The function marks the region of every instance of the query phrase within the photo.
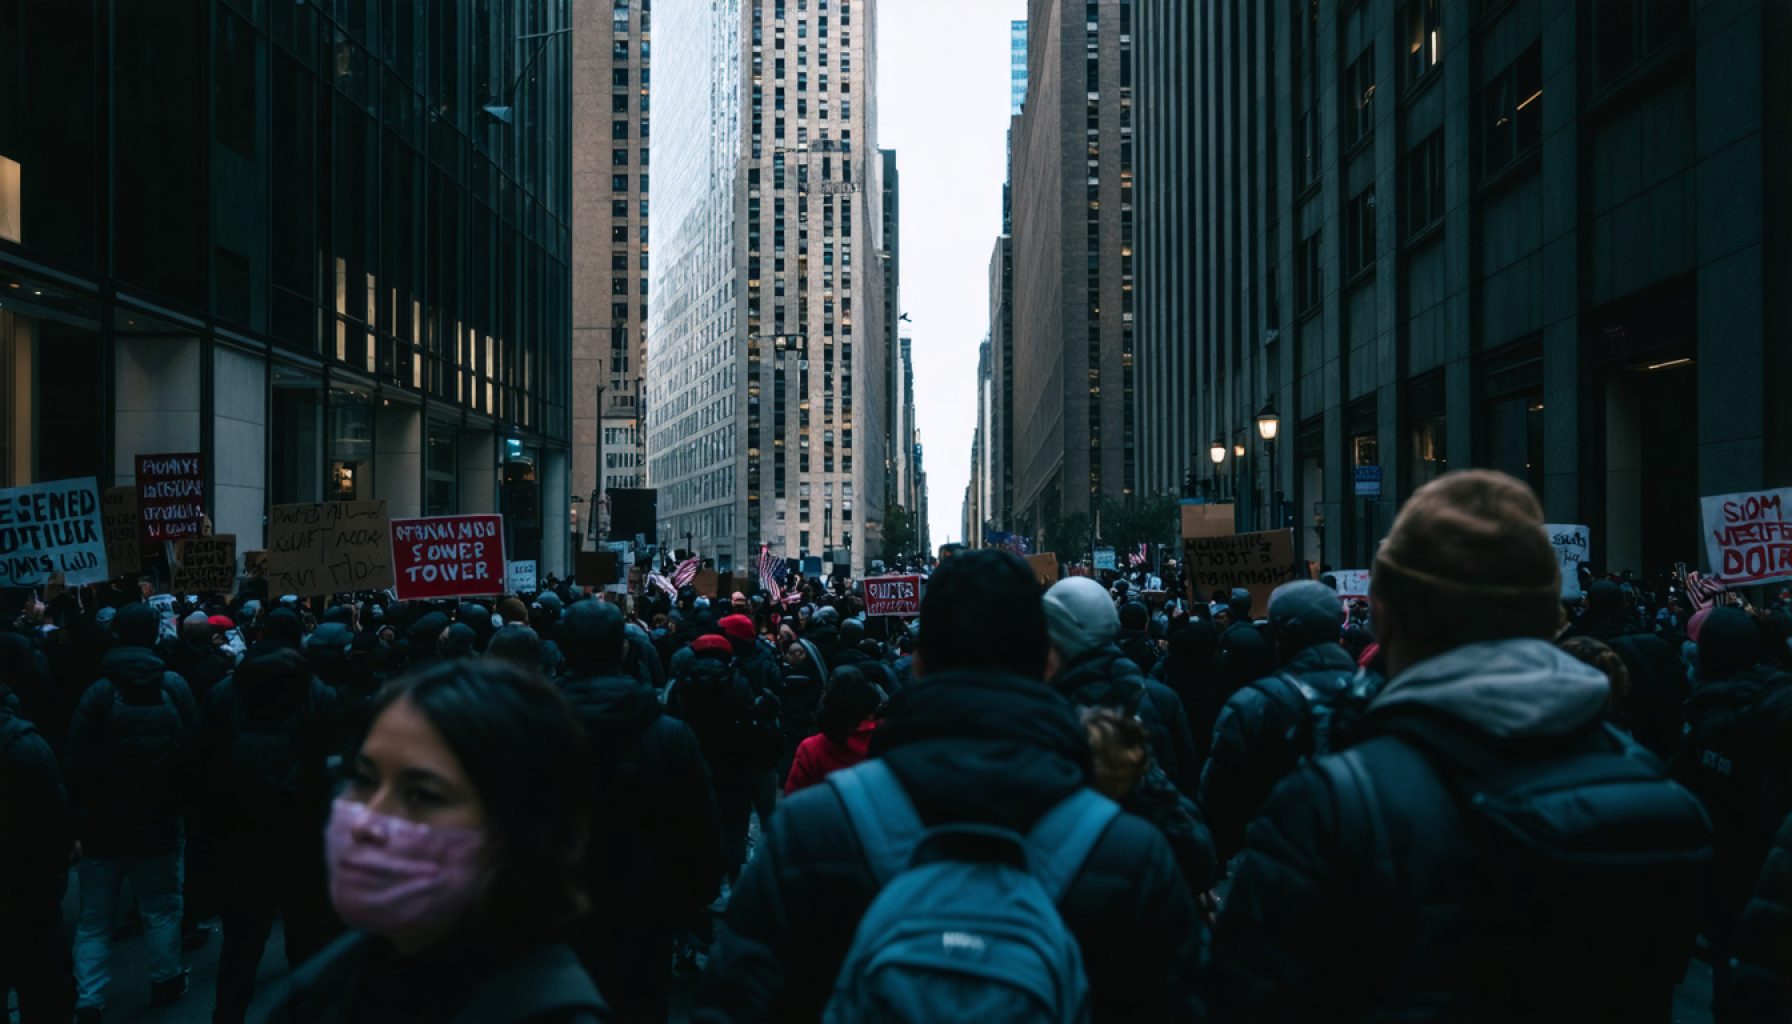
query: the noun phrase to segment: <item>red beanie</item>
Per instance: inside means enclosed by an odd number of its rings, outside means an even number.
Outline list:
[[[697,655],[712,654],[718,654],[725,658],[731,657],[733,653],[732,647],[728,639],[719,635],[709,634],[697,638],[692,645],[692,649]]]
[[[228,631],[236,627],[236,623],[231,618],[221,615],[213,615],[208,618],[208,625],[214,629],[222,631]]]
[[[730,639],[742,641],[752,641],[755,637],[755,628],[751,619],[743,615],[736,614],[723,617],[719,623],[720,627],[725,635]]]

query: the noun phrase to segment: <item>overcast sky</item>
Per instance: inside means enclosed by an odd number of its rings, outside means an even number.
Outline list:
[[[1001,222],[1001,188],[1005,175],[1005,137],[1010,111],[1010,23],[1025,17],[1026,0],[880,0],[878,35],[878,145],[897,150],[901,187],[901,309],[912,317],[900,330],[913,339],[916,415],[924,444],[932,545],[964,540],[961,518],[976,412],[977,348],[988,332],[988,261]]]

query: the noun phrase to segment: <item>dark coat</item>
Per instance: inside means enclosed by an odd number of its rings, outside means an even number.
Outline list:
[[[699,991],[693,1021],[709,1022],[810,1021],[819,1020],[852,937],[878,888],[858,848],[843,805],[831,786],[819,785],[795,794],[784,803],[732,895],[715,953]],[[994,674],[946,672],[924,678],[905,690],[873,737],[872,754],[888,763],[926,823],[977,820],[1023,831],[1092,776],[1087,741],[1071,707],[1036,681]],[[1185,1021],[1198,1013],[1192,985],[1201,928],[1188,888],[1165,840],[1151,824],[1124,814],[1108,829],[1059,907],[1082,947],[1096,1021]]]
[[[230,653],[207,642],[198,644],[182,639],[172,639],[164,643],[161,654],[169,670],[176,672],[185,680],[196,702],[202,707],[211,688],[231,673],[236,663]]]
[[[1743,915],[1731,950],[1734,964],[1726,1018],[1741,1021],[1784,1021],[1792,1018],[1792,816],[1788,816],[1779,831]]]
[[[35,727],[6,708],[4,700],[0,700],[0,935],[8,922],[36,924],[46,911],[53,915],[61,893],[74,840],[72,815],[62,784],[55,756]],[[9,691],[0,684],[0,697]]]
[[[1087,652],[1072,660],[1051,682],[1051,688],[1080,708],[1096,706],[1121,709],[1140,718],[1151,737],[1153,757],[1173,784],[1186,794],[1194,793],[1199,780],[1199,757],[1189,726],[1189,718],[1179,696],[1164,683],[1147,679],[1134,661],[1126,656],[1111,642]]]
[[[107,859],[125,859],[170,852],[178,849],[180,816],[186,809],[198,723],[198,710],[185,682],[146,647],[120,645],[102,659],[102,678],[86,691],[76,709],[68,738],[67,779],[78,814],[78,832],[87,855]]]

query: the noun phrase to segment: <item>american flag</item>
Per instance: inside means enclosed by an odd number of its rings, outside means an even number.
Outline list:
[[[651,586],[660,590],[670,597],[677,598],[677,588],[665,576],[655,573],[650,573],[647,577],[647,583]]]
[[[775,604],[782,604],[784,596],[781,584],[788,574],[788,567],[782,559],[774,558],[766,547],[762,547],[757,563],[758,575],[762,586],[766,591],[771,602]]]
[[[1696,571],[1690,571],[1685,574],[1686,590],[1695,610],[1700,610],[1711,606],[1719,595],[1728,588],[1720,581],[1705,577]]]
[[[670,581],[676,589],[689,585],[694,579],[701,567],[701,558],[694,556],[677,565],[673,570],[670,576]]]
[[[1149,561],[1148,548],[1148,543],[1142,542],[1136,551],[1132,553],[1128,556],[1130,565],[1134,567],[1142,567]]]

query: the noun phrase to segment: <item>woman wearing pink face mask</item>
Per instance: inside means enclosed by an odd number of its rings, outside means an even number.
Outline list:
[[[584,735],[559,693],[529,674],[494,662],[448,662],[396,681],[382,694],[347,785],[335,802],[325,838],[332,903],[353,932],[296,971],[271,1019],[296,1024],[365,1021],[441,1022],[445,1024],[582,1024],[607,1020],[603,1000],[560,935],[584,907],[578,881],[587,828],[589,770]]]

